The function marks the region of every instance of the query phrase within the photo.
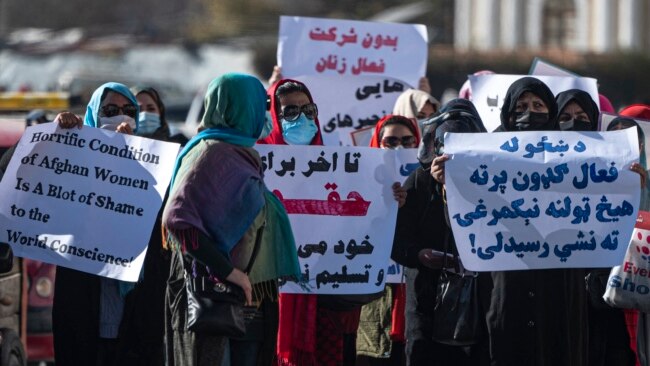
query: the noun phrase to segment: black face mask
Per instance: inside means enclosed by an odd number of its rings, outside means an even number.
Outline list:
[[[515,129],[521,131],[528,131],[543,130],[548,122],[549,121],[549,117],[548,113],[540,113],[534,112],[527,111],[523,112],[516,112],[514,116],[515,116]]]
[[[582,120],[578,119],[572,119],[565,121],[560,121],[559,124],[560,129],[564,131],[591,131],[591,125],[589,121]]]

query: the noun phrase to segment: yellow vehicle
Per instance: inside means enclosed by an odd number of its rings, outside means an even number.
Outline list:
[[[47,119],[47,113],[56,113],[66,110],[70,110],[70,101],[69,94],[64,92],[0,92],[0,156],[9,147],[16,143],[22,134],[25,128],[33,122],[42,122]],[[31,115],[36,115],[40,116],[38,121]],[[28,112],[38,112],[31,114]]]
[[[9,112],[24,112],[36,109],[40,109],[52,111],[58,111],[70,109],[69,97],[68,93],[58,92],[4,92],[0,94],[0,113]]]

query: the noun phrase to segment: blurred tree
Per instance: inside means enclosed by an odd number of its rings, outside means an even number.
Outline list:
[[[196,41],[212,41],[223,37],[244,36],[274,35],[278,33],[279,16],[288,15],[361,20],[366,20],[389,9],[396,9],[400,6],[416,3],[428,4],[429,11],[402,20],[405,22],[425,24],[436,29],[435,34],[447,34],[439,40],[447,39],[451,43],[453,23],[452,2],[441,0],[365,0],[361,1],[337,0],[312,0],[308,1],[290,0],[196,0],[196,5],[192,11],[194,15],[189,28],[188,36]]]

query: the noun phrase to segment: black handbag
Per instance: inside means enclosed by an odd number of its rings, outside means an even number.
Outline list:
[[[239,286],[226,281],[216,282],[204,276],[193,277],[190,271],[185,267],[185,277],[188,306],[187,329],[197,333],[225,336],[231,338],[238,338],[246,335],[246,314],[251,313],[244,311],[245,299],[244,291]],[[254,247],[248,264],[244,272],[249,273],[257,255],[264,227],[264,225],[258,229]]]
[[[243,308],[245,301],[245,296],[243,291],[239,286],[226,282],[215,283],[205,277],[191,278],[186,277],[188,309],[187,329],[194,332],[206,334],[222,335],[230,337],[240,337],[244,335],[246,330]]]
[[[441,272],[438,280],[435,305],[432,337],[435,342],[456,346],[466,346],[478,343],[482,337],[484,331],[478,294],[477,279],[478,273],[471,274],[461,268],[457,253],[453,251],[456,265],[453,272],[448,264],[447,255],[445,255]],[[445,243],[445,254],[448,253],[449,232],[447,232]]]

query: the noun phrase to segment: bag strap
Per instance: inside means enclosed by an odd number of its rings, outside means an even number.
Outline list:
[[[266,221],[263,222],[263,223],[257,231],[255,242],[251,256],[249,260],[249,262],[244,271],[247,275],[249,273],[259,252],[262,236],[266,225]]]
[[[457,250],[451,250],[451,253],[449,253],[450,249],[449,246],[450,240],[454,240],[451,237],[451,233],[452,231],[450,223],[448,211],[448,207],[446,201],[446,191],[443,185],[442,191],[443,199],[445,224],[446,228],[444,238],[444,252],[443,265],[442,269],[443,271],[449,268],[448,263],[448,253],[453,255],[455,261],[454,268],[456,273],[460,274],[460,262]]]
[[[262,237],[266,224],[265,220],[262,225],[258,229],[256,233],[256,237],[252,253],[248,263],[244,271],[247,275],[250,271],[259,252]],[[180,257],[181,265],[186,274],[189,274],[188,268],[185,266],[184,255],[180,252]],[[192,260],[195,261],[195,259]]]

